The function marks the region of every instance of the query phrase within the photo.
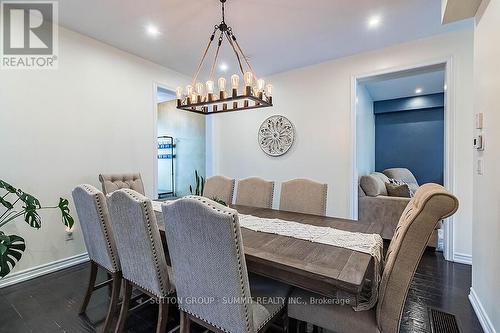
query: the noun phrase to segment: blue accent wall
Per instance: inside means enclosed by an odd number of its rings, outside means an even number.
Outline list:
[[[395,167],[404,167],[410,169],[420,184],[431,182],[443,184],[444,156],[444,93],[374,102],[375,124],[375,166],[377,171]]]

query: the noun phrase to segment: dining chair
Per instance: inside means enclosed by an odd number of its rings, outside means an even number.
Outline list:
[[[181,313],[181,333],[189,332],[190,322],[195,322],[213,332],[247,333],[252,332],[264,332],[276,319],[286,316],[287,297],[289,293],[289,287],[279,282],[256,276],[248,276],[237,211],[226,207],[203,197],[189,196],[166,205],[161,206],[165,223],[166,235],[178,297],[185,300],[197,299],[197,302],[178,302]],[[275,302],[263,301],[264,300],[274,300]]]
[[[280,198],[280,210],[317,215],[326,216],[327,189],[327,184],[323,184],[307,179],[294,179],[282,183]]]
[[[261,208],[272,208],[273,201],[274,187],[274,181],[267,181],[261,178],[255,177],[251,177],[238,181],[238,184],[236,200],[236,205],[240,205],[256,207]]]
[[[84,240],[90,260],[90,277],[87,290],[79,312],[81,314],[85,313],[93,292],[103,287],[111,285],[111,298],[104,326],[103,332],[110,330],[113,317],[118,307],[118,302],[122,279],[120,263],[110,222],[108,210],[105,197],[102,192],[90,185],[83,184],[76,187],[72,193]],[[96,285],[97,272],[99,268],[104,269],[108,274],[108,280]]]
[[[400,322],[409,286],[428,242],[437,224],[443,219],[452,215],[457,211],[459,203],[457,198],[440,185],[429,183],[421,186],[407,206],[400,219],[393,238],[390,243],[385,259],[385,263],[379,288],[378,302],[375,308],[365,311],[355,311],[348,305],[322,305],[308,301],[301,304],[289,304],[289,317],[315,325],[336,332],[358,333],[371,332],[394,333],[399,332]],[[298,290],[290,296],[309,301],[313,297],[322,297],[303,290]]]
[[[164,333],[168,318],[168,296],[174,293],[175,287],[170,276],[170,269],[167,265],[156,218],[150,200],[141,194],[130,189],[120,189],[107,196],[112,228],[114,230],[118,253],[121,259],[122,271],[124,286],[123,300],[119,317],[116,332],[121,333],[124,329],[133,287],[137,288],[159,304],[158,319],[156,333]]]
[[[235,184],[235,180],[222,176],[214,176],[208,178],[205,183],[203,196],[212,200],[217,199],[224,201],[226,204],[231,205],[233,200],[233,196]]]
[[[107,195],[119,189],[128,188],[133,190],[145,196],[144,185],[140,173],[130,173],[128,174],[100,174],[99,177],[102,186],[102,190],[105,195]]]

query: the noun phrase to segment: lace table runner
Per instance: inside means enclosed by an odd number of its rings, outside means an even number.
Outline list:
[[[277,219],[260,218],[251,215],[239,214],[239,218],[240,226],[254,231],[261,232],[271,233],[295,238],[353,250],[371,255],[374,259],[374,278],[371,289],[370,295],[361,295],[362,298],[354,310],[359,311],[371,309],[376,304],[378,297],[378,286],[380,281],[381,275],[383,243],[381,236],[377,234],[369,234],[340,230],[329,227],[324,227]]]

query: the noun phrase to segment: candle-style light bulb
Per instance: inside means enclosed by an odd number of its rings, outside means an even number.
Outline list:
[[[257,80],[257,91],[260,92],[264,91],[265,87],[265,81],[264,79],[261,79]]]
[[[218,79],[218,85],[219,89],[221,92],[225,92],[226,88],[226,79],[222,77]]]
[[[186,88],[186,92],[187,96],[191,97],[191,96],[193,93],[193,86],[191,85],[187,85]]]
[[[178,100],[182,99],[183,93],[183,88],[181,87],[177,87],[176,92],[177,99],[180,99]]]
[[[214,82],[211,80],[210,80],[206,82],[206,89],[208,94],[213,94],[214,88]]]
[[[273,92],[273,88],[272,84],[268,84],[266,87],[266,96],[268,97],[272,97]]]
[[[236,74],[235,74],[231,76],[231,83],[232,89],[236,89],[236,91],[239,87],[239,81],[240,79],[238,75]]]
[[[203,95],[204,86],[205,85],[200,82],[196,83],[196,93],[201,96]]]
[[[253,74],[250,72],[246,72],[244,75],[244,80],[245,84],[247,87],[251,87],[253,84]]]

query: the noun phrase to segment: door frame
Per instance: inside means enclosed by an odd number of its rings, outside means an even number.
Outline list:
[[[357,220],[358,216],[358,187],[357,158],[356,154],[357,148],[356,136],[357,132],[356,111],[357,86],[358,82],[372,77],[394,73],[414,70],[426,67],[430,67],[440,65],[444,65],[445,71],[445,86],[446,84],[444,107],[444,127],[445,131],[444,136],[444,185],[449,191],[453,193],[455,188],[455,165],[454,152],[455,142],[454,138],[455,128],[455,79],[453,67],[453,56],[434,59],[426,62],[393,67],[368,73],[352,75],[351,81],[351,162],[352,196],[350,200],[350,206],[351,218]],[[443,253],[446,260],[450,261],[454,261],[454,226],[453,216],[444,220],[443,227]]]
[[[154,111],[153,117],[154,129],[153,131],[154,135],[152,139],[153,140],[152,144],[154,148],[154,154],[152,157],[154,162],[153,165],[153,195],[155,199],[157,199],[158,193],[158,161],[157,157],[158,153],[157,145],[158,141],[158,107],[157,96],[158,88],[160,88],[171,91],[171,92],[175,93],[175,88],[170,87],[167,85],[153,80],[153,113]]]

